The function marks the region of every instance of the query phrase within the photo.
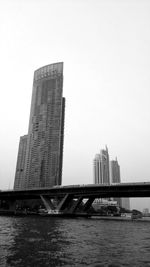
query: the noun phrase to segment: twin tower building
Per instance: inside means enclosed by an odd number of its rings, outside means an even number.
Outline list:
[[[60,185],[62,177],[63,148],[64,130],[65,99],[62,95],[63,91],[63,63],[61,62],[42,67],[34,72],[34,76],[33,85],[31,106],[29,123],[28,134],[20,137],[20,140],[18,154],[16,169],[14,188],[16,190],[32,189],[33,188],[50,187],[54,185]]]
[[[119,183],[121,182],[120,173],[120,167],[116,157],[116,160],[109,160],[109,155],[107,146],[106,145],[106,149],[102,149],[100,152],[100,154],[96,154],[94,160],[94,183],[97,184],[108,184]]]

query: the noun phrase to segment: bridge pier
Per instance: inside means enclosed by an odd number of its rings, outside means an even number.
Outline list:
[[[71,194],[66,194],[60,201],[58,204],[54,205],[51,200],[51,199],[46,196],[40,195],[40,197],[48,213],[59,212],[63,213],[68,213],[69,207],[67,211],[67,212],[65,211],[71,202],[73,198],[73,195]]]
[[[71,213],[71,214],[75,213],[77,209],[81,203],[83,199],[83,198],[84,197],[80,196],[73,206],[70,208],[69,213]]]
[[[92,204],[95,199],[96,198],[92,196],[90,197],[89,197],[83,208],[83,211],[86,212],[88,211]]]
[[[72,194],[66,194],[56,205],[56,202],[54,206],[54,202],[53,204],[52,199],[47,197],[48,196],[40,195],[40,197],[48,213],[58,213],[60,212],[62,214],[75,214],[78,208],[82,202],[84,198],[84,196],[75,197],[78,199],[75,201],[73,201],[74,197],[74,195]],[[90,208],[92,204],[95,199],[95,197],[93,196],[89,197],[88,198],[88,199],[85,204],[84,204],[82,208],[82,212],[87,213],[87,212]],[[80,211],[79,212],[80,214]]]
[[[40,197],[47,211],[50,212],[54,210],[55,210],[55,208],[50,198],[49,200],[46,196],[40,195]]]
[[[59,211],[62,211],[63,212],[66,208],[69,203],[73,200],[73,195],[71,194],[66,194],[65,196],[60,202],[57,207],[58,212]]]

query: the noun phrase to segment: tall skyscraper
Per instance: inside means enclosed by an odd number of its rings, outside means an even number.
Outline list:
[[[112,184],[115,183],[119,183],[121,182],[120,173],[120,167],[118,163],[117,158],[115,159],[117,160],[111,160],[110,163],[110,181]],[[118,205],[121,206],[122,206],[122,199],[120,198],[113,198],[114,201],[117,201]]]
[[[115,159],[117,160],[111,160],[110,163],[110,179],[111,183],[119,183],[121,182],[120,177],[120,167],[118,163],[117,158]]]
[[[26,148],[26,152],[24,168],[23,175],[19,176],[20,182],[21,187],[16,188],[16,178],[15,180],[14,189],[24,189],[44,187],[48,187],[61,184],[62,174],[63,145],[64,129],[65,98],[62,97],[63,87],[63,63],[61,62],[45,66],[35,71],[34,75],[32,97],[30,115],[28,132]]]
[[[100,151],[100,154],[96,154],[95,158],[94,159],[94,183],[97,184],[106,184],[104,183],[108,184],[110,183],[109,170],[109,156],[107,146],[105,150],[104,149]]]
[[[116,160],[111,160],[109,163],[109,156],[107,146],[106,149],[100,151],[100,154],[96,154],[95,158],[94,159],[94,183],[97,184],[106,184],[121,183],[120,171],[120,167],[116,157]],[[121,198],[113,197],[112,200],[117,202],[120,207],[124,207],[128,209],[130,209],[130,199],[128,198]],[[98,202],[98,200],[95,201]]]

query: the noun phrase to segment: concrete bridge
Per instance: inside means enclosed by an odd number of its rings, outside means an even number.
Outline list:
[[[9,204],[9,210],[15,210],[16,206],[16,201],[18,200],[41,199],[45,207],[49,213],[57,212],[58,213],[69,214],[75,214],[79,206],[82,204],[82,210],[86,213],[90,208],[95,198],[108,198],[113,197],[117,198],[126,197],[150,197],[150,183],[145,182],[143,183],[126,183],[107,185],[109,184],[99,185],[92,184],[86,185],[78,185],[60,186],[56,186],[49,188],[41,188],[17,191],[12,190],[6,191],[0,191],[0,200],[2,201],[6,200]]]

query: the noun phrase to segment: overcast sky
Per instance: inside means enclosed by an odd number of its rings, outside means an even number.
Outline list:
[[[63,184],[84,184],[93,183],[93,157],[107,144],[111,160],[117,156],[120,165],[122,182],[150,182],[150,57],[150,1],[142,0],[110,0],[29,0],[0,0],[0,82],[1,99],[0,108],[0,123],[1,127],[0,142],[0,189],[13,188],[19,140],[20,136],[26,134],[28,128],[33,78],[34,71],[42,66],[60,61],[64,61],[64,83],[63,94],[66,98],[65,132],[64,147]],[[144,202],[140,199],[139,203],[140,207],[150,207],[150,201]]]

